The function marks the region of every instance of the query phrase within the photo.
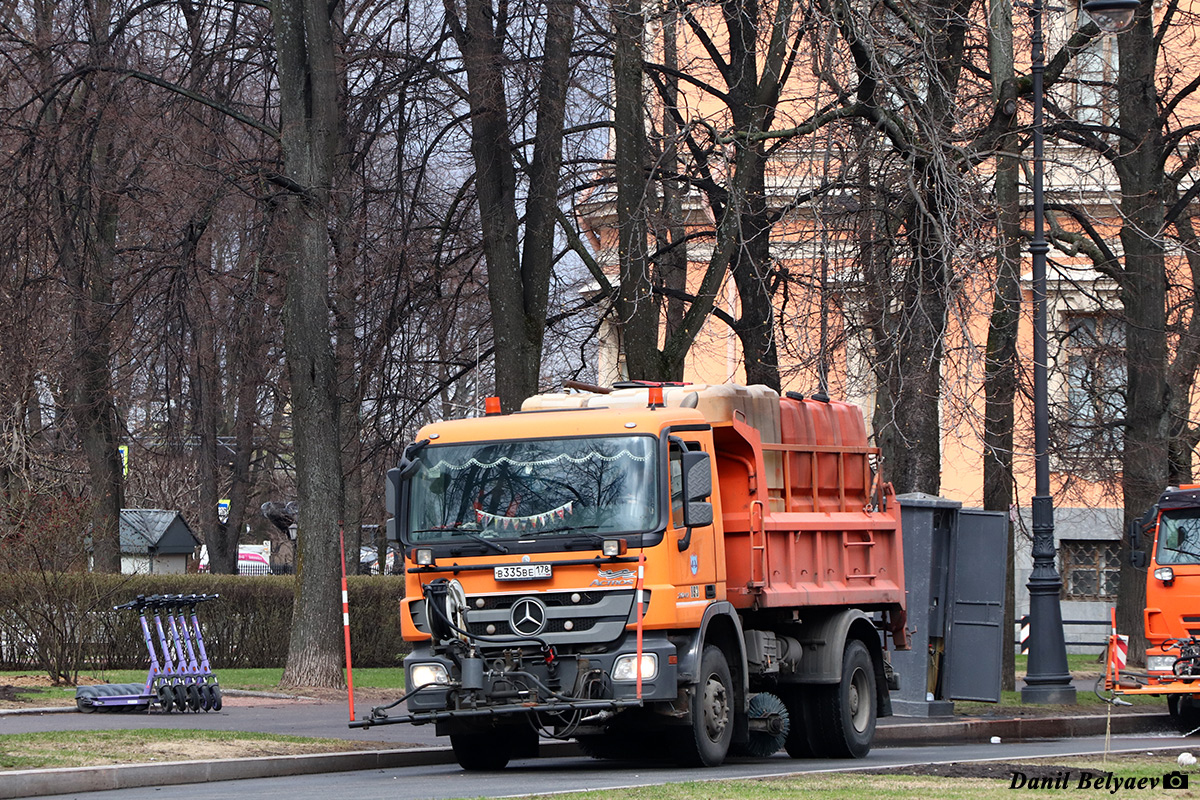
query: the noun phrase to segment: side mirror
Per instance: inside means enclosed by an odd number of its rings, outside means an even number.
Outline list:
[[[388,541],[399,541],[396,519],[399,515],[399,505],[401,474],[401,468],[392,468],[387,471],[385,483],[385,509],[388,516],[386,523],[386,537]]]
[[[1157,517],[1158,508],[1154,505],[1141,520],[1135,520],[1130,522],[1127,529],[1127,536],[1130,564],[1136,568],[1146,568],[1149,562],[1147,551],[1143,548],[1143,533],[1152,529]]]
[[[699,451],[684,451],[682,455],[682,474],[684,497],[686,503],[700,502],[708,498],[712,492],[712,482],[711,459],[707,452]]]
[[[426,446],[430,443],[430,439],[424,439],[408,445],[402,455],[398,469],[398,479],[402,481],[410,478],[419,468],[420,462],[416,460],[416,455]]]
[[[684,499],[683,508],[683,518],[686,534],[678,541],[678,547],[681,552],[687,550],[690,545],[691,529],[695,527],[703,527],[713,524],[714,516],[712,504],[706,500],[712,493],[712,479],[711,458],[708,453],[701,451],[685,451],[682,455],[682,475]]]

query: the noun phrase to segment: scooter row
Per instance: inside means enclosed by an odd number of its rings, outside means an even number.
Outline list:
[[[218,679],[210,666],[196,609],[199,604],[217,599],[219,594],[191,594],[187,595],[140,595],[128,602],[114,607],[114,610],[137,610],[150,660],[148,675],[144,684],[103,685],[77,688],[76,699],[79,710],[87,712],[98,710],[146,710],[157,702],[165,712],[178,711],[220,710],[223,704]]]

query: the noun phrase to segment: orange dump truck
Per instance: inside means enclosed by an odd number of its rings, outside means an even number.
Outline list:
[[[1147,645],[1145,672],[1117,670],[1118,660],[1110,655],[1107,676],[1108,689],[1117,695],[1166,695],[1170,712],[1188,731],[1200,726],[1200,483],[1167,488],[1140,523],[1134,526],[1132,555],[1134,564],[1147,569],[1144,621]],[[1140,550],[1143,532],[1151,533],[1153,542],[1150,551]],[[1110,649],[1120,644],[1114,635],[1110,640]]]
[[[753,387],[688,385],[620,385],[615,389],[530,397],[520,412],[427,425],[389,476],[389,525],[403,546],[407,580],[402,625],[413,652],[406,657],[406,709],[377,708],[355,728],[395,722],[434,723],[466,769],[501,769],[510,759],[535,755],[540,736],[574,740],[595,757],[669,756],[686,765],[718,765],[730,751],[766,756],[784,746],[792,756],[862,757],[871,746],[877,716],[890,714],[888,646],[904,647],[904,579],[899,506],[891,489],[873,469],[862,414],[856,406]]]

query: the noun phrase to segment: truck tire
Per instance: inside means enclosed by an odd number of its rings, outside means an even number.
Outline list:
[[[729,750],[734,730],[735,697],[732,679],[727,660],[722,650],[712,644],[703,648],[701,659],[700,680],[691,696],[690,709],[691,724],[679,732],[675,744],[676,761],[684,766],[718,766],[723,762]]]
[[[1185,734],[1190,733],[1200,726],[1200,705],[1193,696],[1173,694],[1168,696],[1168,710],[1178,729]]]
[[[847,640],[843,654],[841,680],[837,685],[814,687],[813,731],[815,735],[810,740],[820,756],[836,758],[864,758],[870,750],[876,724],[876,693],[875,674],[869,651],[860,640]]]

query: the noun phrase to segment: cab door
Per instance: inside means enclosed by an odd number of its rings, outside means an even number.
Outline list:
[[[724,580],[723,554],[718,551],[719,502],[715,496],[717,483],[713,474],[713,495],[708,499],[714,503],[714,524],[692,527],[690,531],[684,526],[683,505],[686,501],[683,484],[683,454],[685,450],[703,451],[702,442],[686,440],[673,434],[668,441],[670,516],[666,540],[667,554],[672,563],[672,582],[676,588],[678,602],[695,601],[700,608],[718,596],[717,583]]]

